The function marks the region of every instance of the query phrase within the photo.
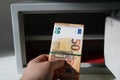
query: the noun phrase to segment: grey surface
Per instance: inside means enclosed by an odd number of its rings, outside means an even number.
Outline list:
[[[0,55],[1,53],[3,57],[4,56],[14,54],[9,52],[13,52],[13,41],[12,30],[11,19],[10,8],[10,4],[21,0],[0,0]],[[2,52],[7,52],[7,54],[5,53],[3,54]]]

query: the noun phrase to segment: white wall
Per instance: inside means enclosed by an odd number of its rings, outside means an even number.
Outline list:
[[[8,53],[13,52],[13,43],[12,28],[11,19],[10,8],[10,4],[16,2],[21,1],[19,0],[0,0],[0,54],[2,54],[2,52],[10,52]]]

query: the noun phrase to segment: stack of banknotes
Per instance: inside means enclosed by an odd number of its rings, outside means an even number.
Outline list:
[[[82,50],[83,36],[84,30],[84,26],[83,24],[79,24],[63,23],[56,23],[55,22],[54,27],[52,38],[50,52],[49,57],[50,55],[49,60],[66,60],[67,63],[65,65],[62,69],[58,70],[55,72],[55,76],[53,80],[79,80],[80,70],[81,56]]]

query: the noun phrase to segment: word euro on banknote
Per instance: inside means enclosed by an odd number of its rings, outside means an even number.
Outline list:
[[[54,26],[53,34],[51,44],[50,54],[48,55],[50,55],[49,60],[66,60],[66,62],[67,62],[63,68],[55,72],[55,75],[54,80],[77,80],[79,79],[80,71],[81,56],[82,50],[83,35],[84,29],[84,25],[82,24],[78,24],[62,23],[55,23]]]

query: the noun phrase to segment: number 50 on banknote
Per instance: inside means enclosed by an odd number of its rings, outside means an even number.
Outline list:
[[[80,70],[81,56],[82,50],[83,36],[84,30],[84,26],[83,24],[79,24],[63,23],[55,23],[54,26],[52,38],[50,52],[49,57],[50,55],[49,60],[66,60],[67,64],[63,67],[65,68],[60,69],[60,70],[55,72],[55,75],[54,80],[79,80]]]

